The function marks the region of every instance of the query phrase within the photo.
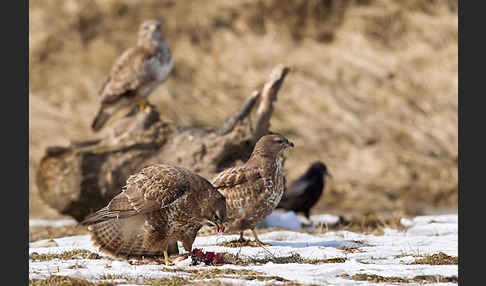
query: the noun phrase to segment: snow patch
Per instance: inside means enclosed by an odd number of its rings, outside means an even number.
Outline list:
[[[458,276],[458,265],[435,265],[409,264],[416,259],[415,255],[431,255],[440,252],[453,256],[458,256],[457,215],[415,217],[411,219],[402,219],[402,224],[410,226],[409,230],[402,231],[386,228],[383,235],[360,234],[348,231],[318,231],[314,234],[292,231],[289,226],[295,226],[298,219],[294,213],[282,213],[282,215],[270,216],[269,220],[273,225],[280,223],[290,230],[274,231],[259,234],[260,240],[272,245],[268,247],[230,247],[218,246],[222,242],[238,239],[239,234],[222,234],[197,237],[192,248],[200,248],[206,251],[225,252],[230,253],[242,259],[253,259],[277,257],[285,257],[297,254],[306,259],[319,259],[344,258],[344,263],[333,263],[301,264],[295,263],[279,264],[270,262],[265,264],[251,264],[247,266],[228,264],[221,266],[191,266],[191,257],[175,263],[177,268],[206,270],[214,268],[258,271],[267,276],[277,276],[281,278],[302,283],[308,283],[332,285],[378,285],[367,281],[357,281],[346,279],[341,275],[374,274],[385,277],[392,277],[412,278],[418,275],[438,275],[446,277]],[[125,260],[111,257],[98,251],[93,245],[88,234],[54,239],[57,246],[47,247],[36,247],[40,242],[29,243],[29,253],[60,253],[76,249],[83,249],[100,253],[101,259],[60,260],[36,261],[29,259],[29,279],[43,279],[53,275],[66,275],[96,281],[107,281],[101,279],[105,274],[135,279],[139,286],[146,279],[175,276],[189,277],[193,274],[185,272],[170,272],[162,271],[165,265],[132,265]],[[261,285],[280,282],[276,280],[264,281],[238,279],[237,275],[233,278],[218,278],[216,279],[241,285]],[[458,285],[454,283],[436,283],[432,285]],[[286,223],[282,217],[287,217],[290,221]],[[73,268],[77,263],[81,268]],[[116,283],[124,283],[117,279]]]
[[[263,220],[257,224],[257,228],[282,228],[294,230],[301,229],[313,229],[317,227],[321,228],[322,227],[334,225],[338,223],[340,219],[339,217],[329,214],[312,215],[309,220],[303,216],[297,216],[294,211],[289,211],[275,210]]]
[[[72,219],[53,220],[39,219],[30,219],[29,222],[29,227],[43,227],[48,226],[57,227],[61,227],[74,225],[78,224],[76,223],[78,222]]]
[[[257,228],[283,228],[296,230],[302,228],[301,222],[293,211],[283,213],[277,212],[273,212],[269,215],[262,221],[257,224]]]

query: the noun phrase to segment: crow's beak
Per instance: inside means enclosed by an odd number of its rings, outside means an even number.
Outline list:
[[[333,178],[332,174],[328,172],[327,172],[324,174],[330,177]]]

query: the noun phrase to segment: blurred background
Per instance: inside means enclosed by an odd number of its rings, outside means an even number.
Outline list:
[[[288,182],[298,178],[314,161],[324,161],[334,178],[327,180],[324,194],[311,213],[399,215],[410,215],[457,212],[458,188],[458,0],[357,0],[233,1],[117,0],[89,1],[65,0],[31,0],[29,5],[29,218],[61,218],[56,212],[45,205],[39,197],[35,183],[35,169],[46,147],[97,138],[89,128],[99,106],[97,92],[115,60],[123,51],[135,44],[138,27],[143,20],[154,18],[162,22],[162,31],[174,57],[174,69],[166,82],[150,96],[150,101],[160,110],[162,119],[183,125],[215,127],[234,112],[253,90],[261,88],[273,67],[282,62],[292,68],[279,93],[271,129],[288,137],[297,146],[288,154],[284,169]]]

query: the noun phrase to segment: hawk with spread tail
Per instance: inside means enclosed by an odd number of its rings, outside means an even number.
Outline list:
[[[182,241],[184,248],[190,252],[198,230],[205,224],[216,226],[219,232],[225,231],[223,224],[226,219],[226,204],[225,199],[207,180],[185,168],[160,164],[146,167],[136,174],[129,177],[123,191],[112,199],[108,205],[86,218],[81,224],[87,225],[95,245],[100,246],[100,250],[116,256],[127,257],[136,256],[155,256],[163,253],[167,265],[171,264],[168,258],[167,247],[170,240]]]
[[[254,229],[257,223],[271,213],[279,203],[284,189],[284,179],[282,171],[283,150],[295,146],[281,135],[275,134],[262,136],[257,142],[249,159],[244,165],[231,168],[225,170],[212,179],[213,186],[226,198],[227,214],[229,222],[227,230],[240,231],[240,241],[243,241],[243,234],[244,230],[250,229],[255,237],[255,242],[261,245],[265,245],[259,239]]]
[[[120,110],[129,107],[135,107],[138,103],[141,109],[151,108],[146,98],[161,84],[166,80],[172,69],[173,63],[171,52],[164,39],[161,32],[161,26],[159,22],[155,20],[147,20],[142,23],[139,28],[137,45],[127,50],[117,59],[108,76],[105,80],[99,92],[101,103],[99,110],[91,126],[93,131],[97,132],[102,128],[111,116]]]

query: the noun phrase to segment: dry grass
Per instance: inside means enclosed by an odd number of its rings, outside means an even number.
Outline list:
[[[457,256],[450,256],[444,253],[440,252],[439,253],[427,256],[421,256],[423,257],[412,262],[408,264],[420,264],[441,265],[457,265],[459,260]]]
[[[187,279],[182,277],[175,276],[172,276],[172,277],[167,278],[147,279],[142,282],[145,284],[155,286],[178,286],[190,285],[194,284],[192,283]]]
[[[408,227],[402,225],[400,222],[401,216],[387,216],[375,214],[361,214],[363,215],[341,216],[340,220],[337,224],[330,226],[326,227],[326,231],[331,231],[344,230],[366,234],[383,235],[385,228],[392,228],[398,230],[404,231],[408,229]],[[321,227],[322,230],[325,227]]]
[[[243,269],[229,269],[207,268],[197,269],[175,268],[167,268],[165,267],[160,270],[162,271],[176,273],[186,273],[190,275],[187,279],[194,282],[194,281],[211,279],[224,278],[247,280],[267,281],[274,280],[281,282],[292,282],[289,280],[285,279],[278,276],[269,276],[265,275],[261,272]]]
[[[41,226],[29,227],[29,242],[37,241],[44,239],[51,239],[68,236],[81,235],[89,233],[87,227],[81,226],[65,226],[61,227],[47,226]]]
[[[169,277],[165,278],[149,279],[144,279],[141,281],[120,275],[105,275],[100,278],[102,280],[109,280],[101,282],[91,282],[84,279],[65,276],[53,275],[45,279],[29,279],[29,285],[34,286],[107,286],[122,285],[128,283],[142,283],[142,285],[163,286],[174,286],[191,285],[195,284],[185,278],[176,276]],[[120,282],[114,283],[108,281],[110,280],[127,280],[124,282]]]
[[[134,43],[137,26],[145,18],[157,18],[162,21],[164,33],[175,57],[175,68],[168,81],[151,96],[151,100],[159,109],[163,118],[181,125],[200,125],[215,126],[239,107],[240,102],[264,82],[271,69],[278,63],[288,64],[293,68],[280,91],[271,129],[288,136],[296,145],[286,162],[285,171],[289,181],[295,179],[315,160],[325,161],[334,177],[327,186],[324,195],[314,212],[355,213],[401,211],[411,215],[420,214],[436,207],[456,209],[458,186],[457,164],[458,152],[458,34],[457,1],[437,1],[339,0],[327,1],[305,0],[283,2],[275,0],[265,1],[198,1],[194,2],[111,0],[103,1],[47,0],[29,2],[29,208],[31,217],[56,217],[56,213],[40,202],[35,183],[36,164],[47,146],[67,144],[70,140],[85,140],[96,137],[89,129],[90,123],[98,108],[96,92],[114,60],[125,49]]]
[[[236,240],[221,242],[223,243],[218,243],[219,246],[228,247],[235,247],[233,248],[249,246],[252,247],[261,247],[261,245],[255,241],[253,240],[249,240],[245,239],[242,241],[238,239],[234,239]]]
[[[105,286],[122,285],[126,283],[142,283],[142,285],[163,286],[203,285],[216,285],[220,286],[225,285],[235,285],[231,283],[222,282],[218,280],[209,280],[207,279],[226,278],[234,278],[236,277],[226,275],[212,274],[209,272],[201,276],[199,275],[195,275],[188,278],[178,276],[174,276],[163,278],[137,280],[121,275],[106,275],[100,279],[109,281],[102,282],[91,282],[85,279],[63,276],[53,275],[45,279],[33,279],[29,280],[29,285],[34,286]],[[285,282],[285,285],[293,286],[302,285],[302,284],[290,281],[277,276],[245,275],[241,276],[238,276],[238,279],[264,281],[274,280],[278,282]],[[108,280],[124,280],[126,281],[114,283]],[[274,284],[270,282],[265,285],[282,285],[280,284]],[[205,279],[204,281],[200,281],[200,279]]]
[[[274,280],[280,282],[286,282],[286,285],[301,285],[301,284],[276,276],[269,276],[257,271],[242,269],[224,269],[209,267],[194,269],[168,267],[162,267],[159,271],[174,273],[174,275],[169,278],[159,279],[145,279],[144,282],[150,285],[233,285],[216,280],[210,280],[213,279],[217,279],[224,278],[246,280],[269,281]],[[127,280],[128,283],[133,282],[133,279],[127,278],[121,275],[106,275],[100,278],[104,280],[122,279]]]
[[[443,283],[450,282],[457,283],[459,279],[455,276],[451,277],[446,277],[435,275],[424,275],[416,276],[412,278],[390,277],[386,277],[373,274],[360,273],[350,276],[346,274],[341,275],[341,277],[352,280],[361,281],[367,281],[377,283],[418,283],[422,284],[433,283]]]
[[[286,256],[279,256],[269,255],[263,258],[251,257],[247,257],[241,258],[237,256],[227,253],[225,259],[233,264],[245,266],[248,265],[272,263],[279,264],[297,263],[300,264],[310,264],[333,263],[344,263],[347,259],[343,257],[324,259],[309,259],[303,258],[300,254],[296,253]]]
[[[113,286],[117,284],[106,282],[99,282],[95,283],[84,279],[71,277],[67,276],[60,276],[54,275],[44,279],[29,279],[29,286]]]
[[[358,248],[360,247],[354,246],[341,246],[337,248],[344,251],[347,253],[354,253],[361,252],[363,251]]]
[[[39,254],[35,252],[31,253],[29,256],[29,260],[38,261],[46,261],[56,259],[64,260],[79,259],[101,259],[102,257],[96,253],[87,250],[81,249],[76,249],[74,250],[65,252],[58,254]]]

